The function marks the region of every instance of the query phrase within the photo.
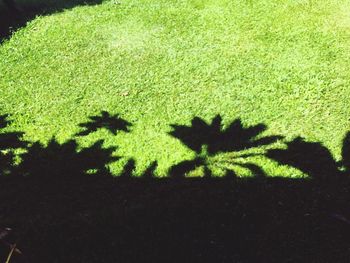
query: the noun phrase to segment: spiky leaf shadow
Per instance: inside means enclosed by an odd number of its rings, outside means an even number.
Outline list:
[[[129,128],[132,124],[122,118],[117,114],[115,115],[111,115],[106,111],[102,111],[100,115],[94,116],[89,117],[90,121],[83,123],[79,124],[80,127],[84,128],[84,130],[76,134],[78,136],[84,136],[96,131],[99,129],[103,128],[108,130],[109,131],[114,135],[115,135],[120,131],[129,132]]]
[[[260,124],[249,127],[244,127],[240,119],[235,120],[225,129],[222,128],[222,119],[220,115],[217,115],[209,125],[203,120],[197,117],[192,120],[191,126],[179,125],[171,125],[173,129],[169,134],[183,142],[188,147],[197,153],[201,152],[203,146],[207,144],[207,150],[209,155],[214,155],[221,152],[229,152],[246,150],[251,148],[269,145],[282,138],[281,136],[268,136],[260,138],[256,137],[266,130],[266,125]]]
[[[208,157],[214,156],[220,153],[238,152],[251,149],[258,147],[268,146],[274,143],[278,140],[282,138],[282,136],[269,136],[261,137],[260,135],[266,130],[266,126],[262,124],[248,127],[244,127],[240,119],[235,119],[228,127],[223,128],[221,116],[217,114],[209,124],[200,118],[198,116],[192,119],[191,126],[179,125],[170,125],[173,129],[169,134],[178,139],[185,145],[196,153],[196,157],[192,160],[186,160],[174,166],[170,169],[170,174],[174,176],[176,174],[183,174],[187,173],[203,164],[206,175],[213,174],[209,168]],[[264,174],[262,169],[256,165],[251,163],[247,164],[236,162],[231,159],[230,161],[232,165],[239,166],[249,170],[254,174],[258,172],[257,176]],[[255,156],[257,154],[244,154],[239,156],[239,158],[247,158]],[[229,174],[226,169],[225,174]]]
[[[142,174],[141,178],[142,177],[147,179],[150,178],[157,176],[155,172],[158,166],[158,162],[157,161],[153,161],[146,169]]]
[[[89,170],[93,170],[95,173],[106,172],[106,165],[119,159],[119,158],[112,155],[116,148],[115,147],[103,148],[103,140],[99,140],[89,147],[83,148],[79,150],[77,142],[74,139],[61,144],[54,139],[51,139],[47,146],[37,142],[28,147],[27,152],[21,155],[22,161],[19,166],[17,171],[22,175],[40,177],[74,177],[87,174]]]

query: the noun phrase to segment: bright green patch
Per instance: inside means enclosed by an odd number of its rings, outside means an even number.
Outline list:
[[[161,1],[149,0],[126,0],[122,1],[108,1],[96,6],[83,6],[48,16],[36,18],[0,47],[0,113],[9,113],[14,120],[13,128],[25,131],[26,139],[46,142],[53,136],[63,142],[80,131],[78,124],[87,121],[88,116],[95,115],[104,110],[119,115],[132,124],[130,133],[121,132],[115,136],[104,129],[79,139],[82,145],[90,145],[97,139],[105,138],[105,146],[118,145],[117,155],[125,157],[111,166],[114,171],[119,171],[129,157],[136,158],[136,174],[141,172],[156,159],[159,163],[157,174],[164,175],[171,165],[194,158],[194,153],[178,140],[170,136],[171,124],[188,125],[196,115],[209,123],[218,113],[222,116],[224,125],[228,125],[237,118],[241,118],[245,126],[263,123],[269,127],[263,135],[282,135],[290,139],[300,135],[309,140],[323,142],[338,157],[343,136],[350,127],[350,70],[350,2],[345,0],[274,1],[182,0]],[[289,170],[261,157],[254,157],[254,162],[259,164],[271,175],[293,175],[296,171]]]

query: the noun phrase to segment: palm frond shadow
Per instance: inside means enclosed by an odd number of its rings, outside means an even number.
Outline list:
[[[115,115],[111,115],[107,112],[102,110],[100,115],[92,116],[90,116],[90,121],[83,123],[79,124],[80,127],[84,128],[84,130],[76,134],[78,136],[84,136],[96,131],[102,128],[106,129],[114,135],[116,135],[119,131],[130,132],[129,128],[132,124],[122,118],[117,114]]]
[[[170,125],[173,129],[169,134],[178,139],[185,145],[196,153],[196,155],[193,160],[186,160],[170,168],[170,175],[182,174],[186,174],[200,166],[204,166],[205,172],[204,176],[208,176],[212,174],[210,170],[206,156],[213,156],[220,153],[226,153],[233,152],[237,153],[248,150],[260,147],[261,148],[270,146],[282,138],[282,136],[266,136],[262,137],[261,135],[266,129],[265,124],[260,124],[248,127],[244,127],[240,119],[235,120],[225,128],[223,128],[221,115],[217,115],[209,124],[196,116],[191,122],[191,126],[179,125]],[[264,175],[263,169],[252,163],[240,163],[231,158],[229,163],[251,170],[256,175]],[[253,157],[255,155],[262,155],[260,154],[244,154],[236,155],[236,159]],[[230,169],[225,169],[227,174]]]
[[[347,262],[350,256],[350,214],[348,204],[350,200],[349,159],[349,134],[344,139],[342,163],[336,163],[329,155],[329,150],[319,143],[309,143],[299,139],[287,143],[285,149],[271,149],[272,145],[263,140],[261,145],[266,146],[266,156],[284,165],[289,165],[308,173],[310,178],[291,179],[265,176],[246,178],[236,177],[230,169],[225,177],[187,178],[181,175],[158,178],[154,177],[157,161],[150,164],[141,177],[132,177],[136,161],[130,158],[119,176],[111,174],[107,167],[115,159],[113,147],[105,148],[100,140],[88,147],[80,149],[74,138],[62,143],[54,139],[46,145],[37,142],[21,144],[22,140],[20,136],[14,145],[21,145],[20,163],[11,162],[9,172],[0,176],[0,228],[13,230],[0,240],[0,261],[4,261],[9,251],[9,244],[16,244],[23,254],[13,256],[12,262],[270,262]],[[243,143],[231,147],[221,144],[215,146],[213,141],[199,133],[200,142],[206,142],[212,156],[217,152],[242,149],[246,146],[255,147],[262,129],[260,124],[254,133],[247,128],[237,128],[249,131]],[[0,136],[8,136],[6,118],[2,115],[0,125]],[[199,150],[196,158],[187,162],[203,165],[205,161]],[[243,162],[251,170],[259,173],[260,166]],[[5,153],[11,150],[11,144],[7,142],[0,152]],[[232,138],[221,135],[225,128],[215,133],[218,138]],[[329,180],[319,180],[319,171],[325,171],[323,176]],[[333,176],[335,169],[338,174]]]

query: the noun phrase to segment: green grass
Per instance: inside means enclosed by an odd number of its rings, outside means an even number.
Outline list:
[[[311,141],[322,141],[338,158],[343,137],[350,127],[350,2],[345,0],[281,0],[263,0],[259,1],[239,0],[126,0],[122,1],[107,1],[95,6],[82,6],[47,16],[36,18],[0,46],[0,113],[10,113],[14,121],[11,129],[24,130],[26,139],[46,142],[53,136],[64,142],[80,130],[78,124],[103,110],[119,115],[133,124],[130,134],[121,132],[116,137],[104,130],[99,131],[79,140],[82,146],[89,145],[99,138],[105,139],[105,146],[118,145],[117,155],[124,157],[112,166],[113,171],[119,171],[129,157],[136,159],[136,174],[140,173],[154,160],[158,161],[157,175],[164,175],[170,166],[193,157],[194,153],[169,134],[171,124],[189,125],[193,117],[197,116],[209,122],[215,115],[220,114],[225,125],[240,117],[245,125],[265,124],[269,127],[264,135],[282,135],[290,139],[300,135]],[[286,169],[264,158],[254,158],[255,162],[261,164],[270,175],[293,175],[295,171]]]

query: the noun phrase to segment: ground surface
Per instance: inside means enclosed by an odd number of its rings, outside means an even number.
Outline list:
[[[21,0],[9,9],[0,1],[0,163],[0,261],[4,263],[14,243],[22,253],[15,252],[10,262],[252,262],[350,262],[350,213],[348,208],[350,183],[350,88],[350,2],[344,0],[308,1],[182,0],[157,1],[149,0],[102,1],[96,0],[29,1]]]
[[[221,115],[223,125],[228,125],[239,117],[245,126],[263,123],[268,127],[265,134],[285,136],[289,139],[298,136],[322,142],[339,158],[342,139],[349,128],[350,108],[348,104],[350,97],[348,64],[350,60],[350,4],[346,1],[202,1],[198,0],[180,1],[108,1],[92,6],[65,5],[55,13],[30,20],[28,25],[17,32],[0,46],[0,112],[13,116],[13,128],[23,130],[27,140],[46,142],[54,135],[61,143],[80,131],[78,124],[87,121],[89,116],[97,115],[103,110],[120,116],[131,124],[130,132],[120,132],[117,138],[103,129],[78,140],[85,146],[103,137],[106,146],[119,145],[116,154],[124,158],[112,165],[112,170],[119,171],[129,157],[136,160],[136,173],[140,173],[154,161],[158,162],[157,174],[164,175],[172,165],[193,158],[194,153],[179,140],[168,134],[172,129],[170,124],[189,125],[194,116],[210,122],[217,114]],[[290,175],[294,173],[283,172],[272,162],[255,158],[254,162],[261,163],[269,174]]]

